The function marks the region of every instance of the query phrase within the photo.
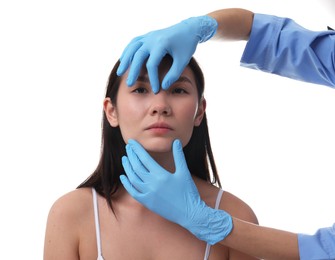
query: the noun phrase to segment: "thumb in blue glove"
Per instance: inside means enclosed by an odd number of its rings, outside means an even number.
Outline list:
[[[145,150],[139,143],[134,140],[129,140],[126,148],[127,156],[122,157],[122,163],[127,175],[121,175],[120,180],[125,188],[131,196],[152,211],[168,220],[178,224],[185,228],[195,235],[199,239],[205,241],[212,245],[224,239],[231,231],[233,227],[231,216],[226,212],[222,210],[218,210],[208,207],[200,197],[199,193],[188,169],[181,143],[178,139],[173,142],[173,153],[175,164],[175,172],[171,173],[162,168]]]
[[[121,63],[117,71],[118,76],[123,75],[130,65],[130,68],[127,80],[127,85],[132,86],[135,82],[146,59],[147,59],[146,65],[153,92],[157,94],[160,88],[158,74],[158,66],[165,55],[168,54],[173,57],[173,63],[170,69],[162,81],[162,88],[166,90],[172,84],[178,79],[193,55],[199,42],[204,42],[211,38],[215,33],[218,25],[214,18],[205,15],[205,16],[194,17],[184,20],[179,23],[164,29],[153,31],[133,39],[125,48],[120,58]]]

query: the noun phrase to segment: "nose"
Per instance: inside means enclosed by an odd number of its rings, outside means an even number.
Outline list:
[[[152,104],[150,112],[151,115],[160,115],[167,116],[171,115],[172,110],[170,104],[169,105],[167,94],[164,92],[166,91],[160,91],[160,92],[154,95]]]

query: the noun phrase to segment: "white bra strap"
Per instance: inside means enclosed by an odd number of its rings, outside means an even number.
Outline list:
[[[218,193],[215,205],[215,209],[218,209],[219,207],[223,192],[223,190],[221,189],[219,189],[219,193]]]
[[[94,214],[95,221],[96,233],[97,247],[98,255],[98,259],[102,259],[101,241],[100,234],[99,213],[98,215],[98,204],[96,191],[93,187],[92,189],[93,198]]]

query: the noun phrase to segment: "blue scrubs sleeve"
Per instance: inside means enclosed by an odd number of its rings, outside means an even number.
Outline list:
[[[319,32],[307,30],[296,23],[291,19],[262,14],[255,14],[250,36],[241,59],[241,66],[259,70],[302,81],[329,86],[335,88],[335,31],[319,31]]]
[[[335,259],[335,223],[332,227],[326,228],[321,228],[313,235],[298,234],[298,241],[300,257],[301,260],[314,260]]]

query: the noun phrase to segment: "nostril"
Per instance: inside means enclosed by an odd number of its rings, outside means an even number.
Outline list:
[[[171,108],[167,106],[157,106],[153,108],[151,112],[151,114],[168,115],[171,113]]]

